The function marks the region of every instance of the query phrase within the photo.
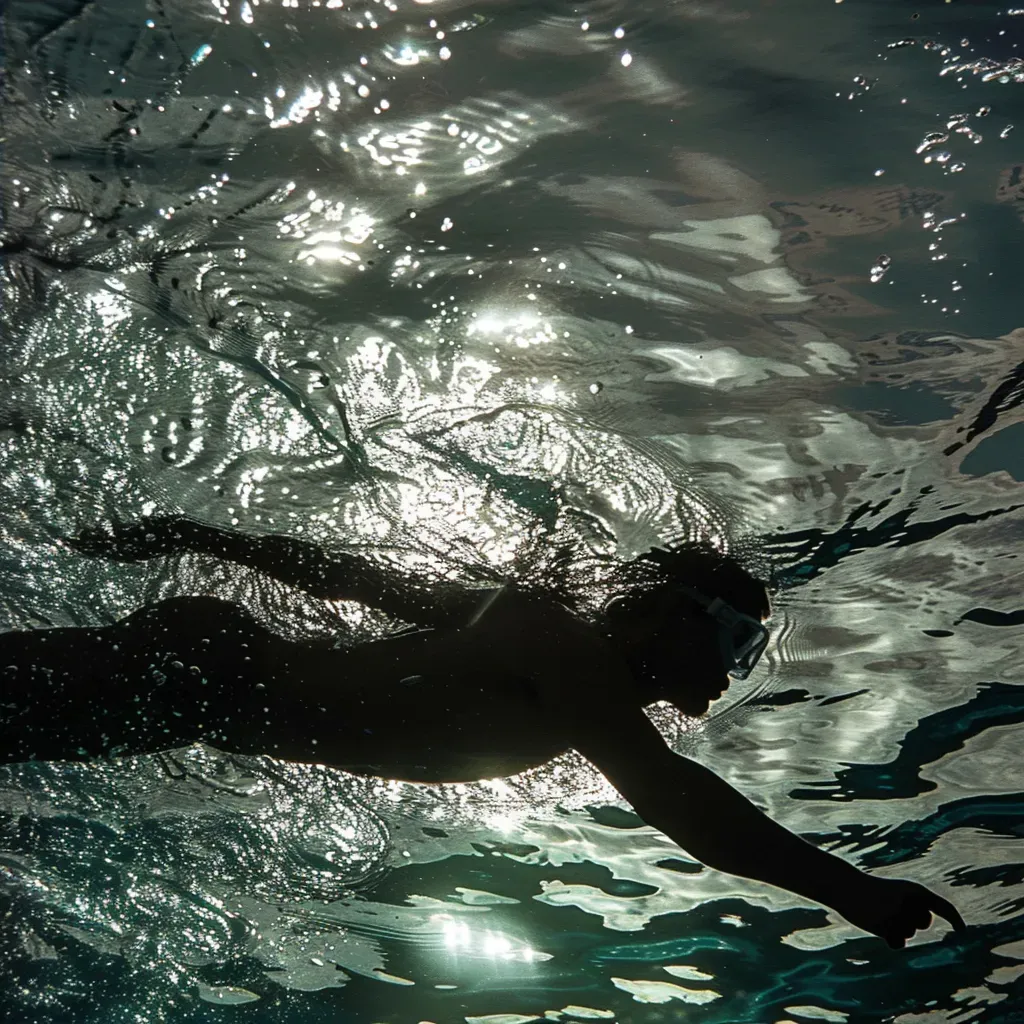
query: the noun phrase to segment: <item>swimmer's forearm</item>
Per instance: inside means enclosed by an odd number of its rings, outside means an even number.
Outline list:
[[[359,601],[397,618],[425,627],[443,628],[462,624],[478,605],[478,592],[456,586],[428,591],[420,591],[369,558],[343,550],[325,551],[314,543],[283,535],[252,535],[179,516],[159,516],[128,524],[115,523],[110,531],[88,530],[68,543],[79,552],[124,561],[141,561],[166,555],[189,553],[203,554],[251,568],[321,599]]]
[[[87,554],[104,556],[118,561],[141,561],[168,555],[203,554],[257,569],[270,577],[300,588],[320,598],[364,600],[369,587],[354,567],[345,565],[342,558],[328,560],[314,545],[288,537],[274,536],[255,536],[211,525],[182,516],[157,516],[130,523],[115,523],[110,530],[87,530],[70,542],[71,546]]]
[[[250,535],[240,531],[222,528],[181,516],[158,516],[127,524],[115,523],[110,530],[88,530],[69,542],[72,547],[86,554],[102,556],[121,561],[141,561],[162,556],[189,553],[207,555],[250,568],[321,599],[359,601],[401,618],[435,626],[433,621],[423,621],[436,609],[437,601],[416,603],[414,596],[387,579],[385,571],[367,559],[342,551],[327,553],[314,544],[292,537],[277,535]]]
[[[638,812],[653,826],[660,829],[697,859],[720,871],[765,882],[808,898],[844,913],[867,877],[852,864],[810,844],[768,817],[735,789],[704,766],[673,754],[669,755],[680,764],[672,766],[671,778],[663,778],[656,797],[633,802]]]

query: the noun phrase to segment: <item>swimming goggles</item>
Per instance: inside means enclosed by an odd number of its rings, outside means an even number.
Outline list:
[[[699,591],[686,587],[679,587],[681,591],[694,599],[718,623],[719,643],[723,661],[727,674],[734,678],[742,680],[747,678],[765,651],[770,637],[768,629],[757,619],[739,612],[720,598],[711,599]]]

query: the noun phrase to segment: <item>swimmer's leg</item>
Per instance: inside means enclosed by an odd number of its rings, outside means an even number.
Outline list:
[[[226,602],[210,598],[178,598],[146,607],[111,627],[51,629],[0,634],[0,761],[71,760],[155,752],[202,742],[238,754],[272,753],[282,734],[289,738],[309,718],[293,675],[295,645],[268,632],[243,611]]]

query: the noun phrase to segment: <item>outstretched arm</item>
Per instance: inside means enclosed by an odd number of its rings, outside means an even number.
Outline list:
[[[428,594],[391,577],[382,567],[356,553],[341,551],[326,552],[316,544],[281,535],[253,535],[216,527],[185,517],[160,516],[129,524],[115,524],[108,530],[90,529],[67,543],[81,553],[129,562],[188,552],[205,554],[252,568],[324,600],[356,600],[406,621],[426,627],[445,628],[459,625],[471,616],[483,595],[469,588],[452,588]]]
[[[737,875],[766,882],[829,906],[852,923],[883,938],[896,949],[918,930],[929,926],[933,912],[961,930],[966,925],[952,904],[914,882],[871,876],[838,857],[817,848],[770,819],[731,786],[708,769],[671,751],[641,709],[617,710],[614,715],[597,713],[582,722],[574,746],[598,767],[638,814],[708,866]]]

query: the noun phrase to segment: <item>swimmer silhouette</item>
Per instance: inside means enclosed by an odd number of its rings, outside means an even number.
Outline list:
[[[446,587],[430,594],[389,581],[367,558],[327,554],[311,544],[277,536],[251,537],[178,518],[160,518],[106,532],[90,531],[70,543],[84,553],[127,562],[190,550],[245,564],[321,598],[356,600],[420,627],[347,650],[279,638],[229,602],[210,597],[176,598],[153,604],[108,627],[13,631],[0,636],[0,760],[71,760],[162,751],[201,740],[224,751],[331,765],[353,772],[423,782],[452,782],[513,775],[574,748],[591,761],[641,816],[706,865],[737,875],[761,880],[824,904],[896,949],[939,914],[959,930],[965,924],[952,904],[915,882],[872,876],[803,840],[773,821],[709,769],[672,751],[642,709],[664,699],[691,715],[702,714],[735,676],[746,676],[766,646],[769,605],[766,589],[732,560],[699,545],[651,552],[622,565],[622,595],[608,603],[598,623],[587,623],[562,602],[512,587],[488,590]]]

